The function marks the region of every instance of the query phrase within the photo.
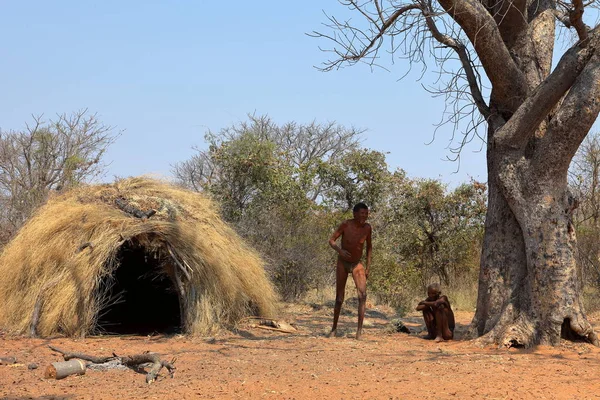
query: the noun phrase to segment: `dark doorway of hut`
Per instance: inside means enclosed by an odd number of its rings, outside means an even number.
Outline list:
[[[118,252],[116,260],[118,265],[113,274],[105,278],[101,285],[106,291],[104,304],[98,315],[97,331],[102,334],[129,335],[173,334],[182,332],[179,298],[173,282],[167,273],[156,254],[150,252],[136,240],[132,239],[124,244]]]

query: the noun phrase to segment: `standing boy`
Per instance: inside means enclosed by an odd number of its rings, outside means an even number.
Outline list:
[[[336,270],[336,298],[334,310],[334,317],[332,329],[328,336],[334,336],[336,331],[340,312],[344,300],[346,283],[348,274],[352,274],[357,289],[359,302],[358,309],[358,325],[355,339],[360,339],[365,312],[366,302],[366,283],[369,273],[372,249],[371,238],[372,228],[366,221],[370,212],[365,203],[357,203],[353,209],[353,219],[344,221],[333,234],[329,240],[329,244],[338,254]],[[365,241],[367,245],[366,254],[366,270],[361,261]],[[337,239],[341,236],[341,247],[336,244]]]

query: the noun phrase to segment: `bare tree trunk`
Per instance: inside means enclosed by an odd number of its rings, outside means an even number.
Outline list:
[[[539,170],[531,172],[527,158],[523,155],[517,157],[497,151],[488,151],[489,187],[489,199],[481,264],[477,309],[472,325],[473,336],[485,335],[483,340],[506,346],[530,346],[536,344],[557,345],[560,341],[561,336],[569,339],[582,339],[598,345],[598,339],[586,317],[581,297],[581,281],[576,263],[576,239],[571,217],[576,204],[568,192],[566,174],[558,176]]]
[[[476,313],[472,325],[472,332],[474,337],[486,334],[500,322],[500,318],[504,316],[502,323],[506,324],[511,318],[506,315],[512,311],[521,309],[521,304],[527,301],[528,293],[526,276],[526,262],[525,245],[521,228],[510,207],[501,191],[501,184],[498,177],[500,160],[496,157],[496,153],[490,150],[488,145],[487,159],[488,167],[488,207],[486,216],[484,240],[483,244],[480,267],[478,296]],[[493,143],[492,136],[497,127],[489,126],[489,143]]]

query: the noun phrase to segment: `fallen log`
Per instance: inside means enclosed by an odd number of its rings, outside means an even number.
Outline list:
[[[292,333],[297,332],[297,329],[291,325],[283,321],[277,321],[272,319],[268,319],[260,317],[247,317],[248,319],[252,319],[256,320],[256,324],[249,325],[254,328],[266,329],[276,331],[287,333]]]
[[[77,359],[73,359],[68,361],[58,362],[53,363],[46,368],[44,376],[47,379],[62,379],[68,376],[76,374],[81,375],[85,374],[86,364],[81,360]]]

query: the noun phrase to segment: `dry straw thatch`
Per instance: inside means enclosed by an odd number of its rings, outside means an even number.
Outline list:
[[[182,330],[188,334],[204,335],[222,326],[227,326],[250,314],[272,317],[275,312],[276,295],[265,273],[262,260],[219,216],[213,202],[200,195],[163,182],[145,178],[131,178],[108,185],[85,186],[50,199],[21,230],[0,256],[0,326],[7,331],[19,334],[33,333],[45,337],[57,334],[80,336],[97,332],[99,314],[109,303],[107,280],[119,268],[128,268],[119,261],[119,249],[134,242],[154,259],[178,295]],[[132,216],[132,209],[157,211],[149,218]]]

